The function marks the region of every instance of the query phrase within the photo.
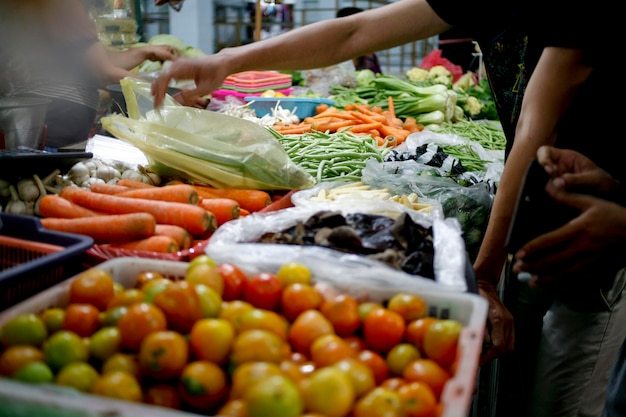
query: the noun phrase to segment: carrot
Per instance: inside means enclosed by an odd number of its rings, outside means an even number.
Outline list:
[[[168,253],[173,253],[180,250],[177,243],[172,237],[160,235],[154,235],[143,239],[116,244],[111,244],[108,246],[124,249],[136,250],[153,252]]]
[[[318,114],[321,113],[329,108],[329,105],[325,103],[320,103],[315,107],[315,111],[317,115]]]
[[[251,214],[248,210],[242,208],[241,210],[240,208],[240,217],[244,217]]]
[[[214,230],[217,226],[215,217],[204,209],[196,205],[191,204],[138,198],[124,197],[117,195],[109,195],[96,193],[77,187],[64,187],[58,195],[68,199],[79,205],[111,214],[118,214],[140,212],[146,212],[153,215],[157,223],[164,224],[175,224],[184,228],[194,235],[203,233],[212,228]]]
[[[139,212],[135,213],[110,215],[103,215],[92,217],[66,218],[61,218],[49,217],[40,219],[42,226],[48,229],[64,232],[81,234],[92,237],[95,243],[109,243],[142,239],[154,235],[156,222],[153,215],[146,213]]]
[[[240,206],[238,202],[230,198],[213,197],[215,198],[202,198],[199,205],[214,215],[219,226],[228,221],[236,219],[240,216]]]
[[[389,115],[390,117],[395,119],[396,117],[396,115],[394,103],[392,96],[388,96],[388,109]]]
[[[54,194],[48,194],[39,199],[39,211],[41,215],[46,218],[50,217],[55,218],[69,218],[92,217],[104,214],[76,204],[71,201]]]
[[[123,178],[119,180],[118,179],[117,185],[125,186],[135,188],[144,188],[157,187],[157,186],[140,181],[127,178]]]
[[[352,126],[346,130],[356,133],[368,132],[374,129],[379,129],[382,125],[381,123],[377,122],[373,123],[363,123],[356,125]]]
[[[355,121],[351,120],[344,120],[342,121],[332,122],[324,124],[325,123],[314,123],[313,128],[319,131],[326,132],[324,131],[335,132],[338,131],[336,130],[346,127],[355,125]]]
[[[204,185],[195,184],[194,187],[202,189],[215,197],[231,198],[239,203],[241,209],[245,209],[251,212],[258,211],[271,203],[271,196],[266,192],[261,190],[251,189],[231,189],[233,188],[219,189]]]
[[[90,184],[89,189],[94,192],[106,194],[117,194],[123,191],[126,191],[130,189],[129,187],[121,185],[108,183],[95,183],[91,185]]]
[[[180,249],[187,249],[191,247],[192,241],[192,237],[190,233],[185,229],[181,227],[176,225],[162,224],[157,224],[155,228],[155,235],[164,236],[168,236],[174,239]]]
[[[119,196],[135,198],[143,198],[147,199],[165,201],[185,203],[197,205],[199,201],[199,196],[194,187],[188,184],[171,184],[173,185],[155,186],[156,187],[130,189],[116,194]]]
[[[396,138],[397,144],[401,144],[408,136],[411,132],[403,129],[390,126],[383,125],[380,129],[381,133],[388,136],[393,136]]]
[[[291,200],[291,196],[298,190],[291,190],[286,194],[275,200],[269,205],[258,211],[259,213],[276,211],[291,207],[293,207],[293,204]]]
[[[278,132],[285,135],[286,134],[301,134],[309,132],[312,130],[312,126],[309,124],[298,124],[300,125],[285,126],[279,127],[273,126],[272,128]]]

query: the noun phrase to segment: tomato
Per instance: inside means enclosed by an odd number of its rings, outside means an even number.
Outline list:
[[[57,371],[69,363],[74,362],[85,362],[88,358],[88,349],[83,339],[75,333],[65,330],[60,330],[49,337],[43,344],[43,350],[45,361],[54,371]]]
[[[225,364],[229,357],[235,338],[236,332],[232,323],[225,319],[213,318],[202,319],[195,323],[191,330],[189,340],[191,350],[196,359],[211,361],[221,365]]]
[[[198,263],[196,264],[190,263],[185,275],[185,281],[191,284],[203,284],[212,288],[221,296],[223,296],[225,284],[223,278],[218,271],[216,265],[207,262],[205,263]]]
[[[280,308],[283,315],[291,322],[302,312],[311,309],[317,309],[321,304],[323,300],[322,295],[311,285],[300,283],[292,283],[284,287],[281,295]]]
[[[169,379],[179,375],[187,363],[189,354],[188,344],[186,340],[180,333],[168,330],[156,331],[149,334],[142,341],[139,354],[139,362],[142,373],[159,380]]]
[[[230,399],[241,399],[248,387],[260,381],[264,381],[269,377],[275,375],[285,375],[277,363],[262,361],[252,361],[243,363],[235,368],[232,374],[231,380]]]
[[[298,352],[308,355],[310,354],[310,348],[315,339],[321,335],[334,333],[334,330],[329,320],[318,310],[307,310],[299,315],[290,326],[289,330],[288,339],[292,347]]]
[[[406,325],[402,316],[397,313],[387,309],[375,308],[368,313],[363,324],[363,330],[364,338],[368,347],[378,352],[386,354],[391,348],[403,340]]]
[[[404,378],[400,377],[390,377],[386,379],[379,385],[379,386],[391,389],[395,391],[396,391],[402,386],[406,384],[407,382]]]
[[[336,333],[341,336],[346,336],[354,334],[361,324],[361,321],[358,312],[358,304],[356,300],[350,296],[345,294],[340,294],[331,298],[324,300],[319,309],[331,323]]]
[[[274,375],[259,383],[254,384],[245,391],[244,398],[247,404],[247,412],[249,417],[263,417],[270,416],[293,417],[299,417],[304,409],[304,404],[299,389],[292,380],[282,375]]]
[[[351,381],[344,371],[336,367],[331,366],[318,369],[311,374],[302,384],[302,389],[305,406],[306,411],[319,413],[329,417],[343,417],[348,415],[354,403],[355,397],[354,389]]]
[[[114,295],[114,296],[108,303],[106,308],[109,310],[116,307],[123,306],[128,306],[138,302],[144,301],[145,297],[145,293],[137,288],[131,288],[133,289],[128,289]]]
[[[408,364],[421,357],[419,350],[414,345],[407,343],[400,343],[392,348],[386,355],[386,361],[392,374],[396,376],[401,376],[404,370]]]
[[[406,380],[413,382],[423,382],[429,385],[438,401],[446,382],[451,378],[451,374],[445,369],[432,359],[422,358],[410,363],[405,369],[403,376]]]
[[[260,329],[251,329],[240,333],[236,336],[231,353],[231,360],[236,365],[251,361],[263,361],[279,363],[286,358],[286,343],[275,334],[269,331]]]
[[[356,353],[348,343],[339,336],[335,334],[329,333],[320,336],[314,340],[310,348],[311,359],[317,367],[322,367],[330,365],[343,359],[356,357]]]
[[[91,389],[91,393],[107,397],[135,402],[141,402],[143,398],[142,388],[136,378],[132,374],[122,371],[112,371],[103,374],[94,382]]]
[[[154,304],[162,310],[166,317],[168,328],[184,333],[188,333],[195,322],[203,317],[203,312],[201,302],[193,284],[187,281],[176,281],[154,296]]]
[[[90,337],[100,326],[100,311],[94,306],[90,304],[82,304],[72,303],[66,307],[64,320],[61,328],[75,333],[82,337]]]
[[[241,315],[247,311],[251,310],[255,307],[253,305],[247,302],[239,300],[234,300],[232,301],[227,301],[223,302],[218,318],[223,318],[231,322],[236,329],[238,328]]]
[[[310,373],[314,371],[316,365],[311,362],[307,363],[302,363],[296,362],[290,359],[287,359],[280,362],[279,366],[283,373],[287,376],[297,384],[300,384]]]
[[[152,303],[156,294],[162,291],[175,281],[165,278],[156,278],[152,280],[145,283],[140,289],[144,296],[143,301],[145,302]]]
[[[124,353],[115,353],[103,362],[101,373],[103,374],[114,371],[123,371],[132,375],[139,379],[140,375],[139,359],[137,355],[128,354]]]
[[[450,368],[456,360],[458,343],[459,338],[463,327],[461,323],[455,320],[445,319],[447,320],[439,320],[435,322],[426,329],[423,340],[423,348],[426,356],[436,361],[445,367]]]
[[[149,404],[173,409],[177,410],[181,408],[181,402],[177,390],[174,386],[166,384],[158,384],[148,387],[145,391],[143,402]]]
[[[404,416],[404,413],[401,400],[399,395],[397,392],[387,388],[381,387],[376,387],[358,400],[355,405],[353,412],[353,417],[400,417]]]
[[[268,310],[277,311],[280,304],[282,289],[282,282],[273,274],[264,272],[252,276],[248,280],[243,292],[242,299],[247,302],[258,308],[262,308]]]
[[[100,322],[103,327],[112,326],[117,326],[119,320],[121,316],[122,316],[128,312],[128,307],[124,306],[118,306],[106,310],[106,311],[100,313]]]
[[[167,326],[167,321],[165,316],[160,308],[152,304],[143,302],[131,305],[128,309],[127,313],[120,318],[118,324],[121,340],[121,346],[132,351],[138,351],[142,341],[147,335],[155,331],[166,330]]]
[[[240,317],[238,325],[238,331],[241,332],[251,329],[262,329],[270,331],[280,337],[283,341],[287,341],[289,323],[285,317],[275,312],[268,310],[258,308],[254,308],[243,313]]]
[[[33,346],[25,345],[15,345],[7,348],[0,355],[0,375],[11,377],[17,370],[31,362],[39,361],[42,362],[44,358],[43,352],[40,349]]]
[[[109,302],[115,295],[114,281],[109,273],[103,270],[96,268],[91,268],[80,273],[76,278],[71,281],[69,293],[70,298],[69,303],[91,304],[101,311],[105,310]]]
[[[289,262],[280,266],[278,270],[276,275],[283,285],[283,287],[293,283],[311,284],[312,276],[310,269],[306,265],[296,262]]]
[[[48,330],[43,320],[38,315],[31,313],[24,313],[15,316],[7,321],[2,328],[0,334],[0,339],[5,347],[17,345],[29,345],[37,347],[41,345],[48,336]]]
[[[121,337],[119,328],[115,326],[109,326],[100,329],[90,336],[89,351],[90,355],[95,358],[103,361],[119,351],[121,343]]]
[[[221,276],[224,284],[224,288],[222,296],[222,300],[229,301],[235,300],[241,298],[248,278],[244,271],[234,264],[230,263],[222,263],[217,265],[217,271]]]
[[[225,400],[228,393],[227,379],[224,371],[217,365],[208,361],[195,361],[186,365],[181,374],[179,385],[179,392],[183,402],[196,409],[201,410],[209,410],[218,406]]]
[[[374,351],[366,349],[357,353],[357,359],[367,365],[372,371],[377,385],[389,377],[390,372],[387,364],[385,359],[378,353]]]
[[[400,387],[397,392],[398,392],[406,417],[436,417],[437,400],[431,388],[427,384],[420,382],[410,382]]]
[[[413,344],[419,349],[421,353],[424,353],[423,346],[423,339],[427,328],[439,319],[432,317],[425,317],[411,321],[407,324],[405,337],[406,341]]]
[[[332,364],[347,374],[352,384],[355,392],[355,396],[358,398],[375,387],[376,383],[373,372],[367,365],[355,358],[346,358]]]
[[[218,317],[221,309],[223,300],[221,296],[212,288],[206,285],[202,284],[195,284],[194,286],[199,298],[202,311],[202,318],[211,318]]]
[[[54,380],[54,375],[51,369],[46,363],[39,361],[34,361],[28,363],[19,369],[14,373],[13,378],[19,381],[31,383],[52,383]]]
[[[236,399],[232,400],[229,400],[218,410],[217,415],[224,417],[248,417],[246,402],[241,399]]]
[[[367,301],[359,303],[358,308],[358,312],[361,322],[365,322],[364,321],[369,312],[376,308],[384,308],[384,307],[381,303],[369,301]]]
[[[52,307],[46,309],[40,313],[40,317],[46,326],[49,335],[61,329],[65,315],[65,310],[59,307]]]
[[[397,313],[401,316],[408,322],[425,316],[427,312],[427,306],[425,300],[421,297],[417,295],[406,293],[398,293],[389,300],[387,304],[388,309]]]
[[[95,368],[86,362],[73,362],[64,366],[57,374],[54,382],[58,385],[71,387],[81,392],[90,392],[93,385],[99,377],[99,375]]]
[[[155,279],[161,279],[165,278],[161,273],[154,271],[145,271],[139,273],[136,278],[135,287],[138,288],[142,288],[146,283]]]
[[[352,336],[343,337],[344,340],[352,347],[355,352],[358,352],[367,348],[367,346],[364,340],[361,336],[352,335]]]

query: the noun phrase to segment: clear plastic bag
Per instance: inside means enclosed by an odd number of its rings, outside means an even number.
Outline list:
[[[221,188],[241,188],[271,190],[307,188],[315,184],[315,179],[291,160],[280,144],[266,128],[246,120],[210,111],[180,105],[172,98],[167,96],[163,106],[157,110],[153,110],[153,100],[148,83],[128,77],[121,81],[129,117],[116,114],[101,119],[103,127],[118,138],[130,143],[144,152],[150,161],[151,167],[161,176],[178,177],[207,184]]]

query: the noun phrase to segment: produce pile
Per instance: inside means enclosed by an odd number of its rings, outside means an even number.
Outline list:
[[[0,333],[0,376],[34,384],[52,383],[84,393],[211,415],[229,415],[299,417],[307,413],[336,417],[352,416],[359,417],[371,416],[383,404],[394,415],[435,416],[447,406],[441,399],[445,384],[455,376],[460,359],[459,338],[465,327],[460,321],[428,316],[433,307],[419,294],[399,291],[385,300],[354,298],[325,284],[301,263],[285,263],[274,273],[264,272],[249,276],[233,263],[216,264],[204,254],[187,265],[183,276],[170,277],[163,273],[148,269],[138,274],[130,285],[124,287],[107,271],[96,267],[77,275],[66,287],[67,303],[44,307],[39,311],[18,313],[4,321]]]

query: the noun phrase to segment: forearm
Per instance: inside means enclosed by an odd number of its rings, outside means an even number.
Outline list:
[[[130,48],[123,51],[119,51],[107,50],[107,54],[110,62],[113,65],[126,70],[130,70],[140,64],[147,59],[147,55],[144,50],[140,46],[135,48]]]

